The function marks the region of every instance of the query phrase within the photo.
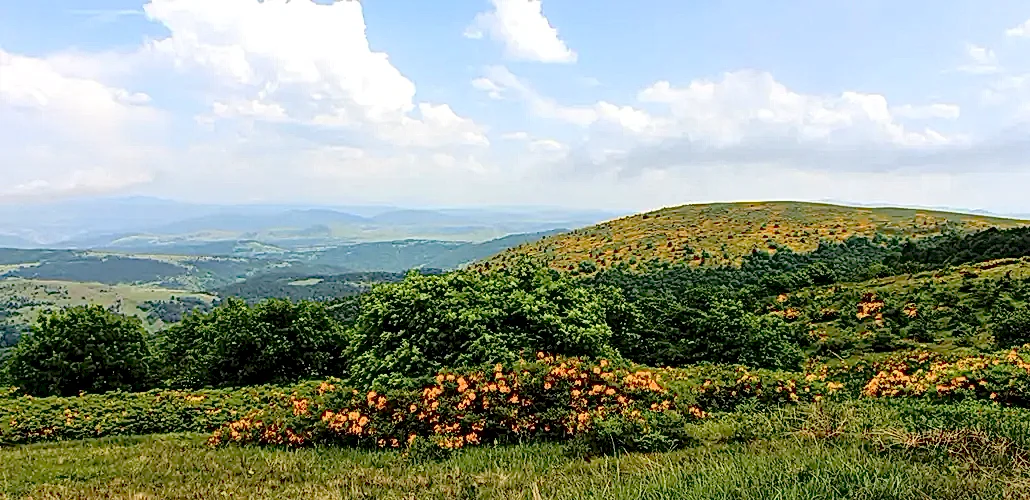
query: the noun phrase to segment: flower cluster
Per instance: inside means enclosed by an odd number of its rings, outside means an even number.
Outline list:
[[[446,371],[437,374],[433,383],[416,391],[394,391],[384,395],[374,391],[340,391],[332,381],[323,382],[314,394],[290,396],[284,408],[270,412],[265,421],[275,422],[275,429],[297,433],[301,438],[296,440],[284,439],[281,433],[269,433],[267,424],[254,424],[251,415],[244,419],[247,423],[231,422],[220,428],[211,444],[234,443],[283,444],[294,446],[320,442],[397,448],[422,436],[441,448],[454,449],[483,443],[519,439],[562,439],[590,431],[596,421],[614,416],[643,422],[644,415],[679,410],[694,418],[704,418],[706,413],[696,406],[678,407],[656,371],[613,366],[607,359],[593,362],[577,358],[562,358],[539,353],[535,361],[496,365],[484,370]]]
[[[1030,359],[1016,347],[1009,351],[997,354],[970,356],[950,360],[924,352],[905,358],[889,360],[879,365],[877,373],[865,385],[861,393],[870,397],[884,397],[923,396],[944,399],[975,398],[1007,402],[1025,399],[1030,389]]]

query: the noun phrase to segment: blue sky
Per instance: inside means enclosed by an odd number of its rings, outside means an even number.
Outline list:
[[[797,199],[981,208],[1002,212],[1030,212],[1030,125],[1030,4],[1022,0],[970,1],[674,1],[470,0],[313,3],[309,0],[39,0],[0,3],[0,128],[8,132],[0,138],[0,201],[19,202],[83,196],[142,194],[194,201],[255,202],[387,203],[414,206],[539,205],[640,210],[683,203],[722,200]]]

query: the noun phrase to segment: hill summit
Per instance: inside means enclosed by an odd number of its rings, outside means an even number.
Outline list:
[[[699,265],[735,264],[754,250],[774,252],[785,247],[797,252],[814,251],[822,241],[842,241],[855,235],[870,237],[874,235],[920,237],[936,235],[946,231],[976,231],[993,227],[1004,228],[1028,225],[1030,221],[978,215],[919,209],[855,207],[809,202],[770,201],[683,205],[620,218],[515,247],[490,258],[481,265],[487,268],[504,265],[524,256],[540,259],[557,270],[580,270],[605,269],[624,263],[634,269],[647,261],[689,262]]]

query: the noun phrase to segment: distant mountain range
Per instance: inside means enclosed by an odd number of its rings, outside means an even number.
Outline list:
[[[219,205],[193,204],[146,197],[128,197],[66,201],[41,204],[0,205],[0,247],[31,248],[96,249],[119,251],[201,254],[213,249],[236,248],[241,240],[288,250],[308,249],[346,244],[414,239],[469,242],[484,242],[511,235],[585,226],[624,215],[618,212],[565,210],[549,208],[420,209],[386,206]]]

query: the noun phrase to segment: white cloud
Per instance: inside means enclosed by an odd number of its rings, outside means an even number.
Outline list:
[[[1030,18],[1028,20],[1013,28],[1006,30],[1005,34],[1009,37],[1030,37]]]
[[[455,144],[484,145],[484,135],[472,121],[458,117],[447,104],[415,103],[415,85],[391,64],[386,54],[370,50],[360,2],[350,1],[319,5],[309,0],[218,0],[153,0],[143,8],[152,20],[163,23],[171,35],[150,43],[148,51],[186,70],[198,70],[212,77],[213,117],[246,117],[258,120],[284,121],[350,129],[396,144],[435,147]]]
[[[502,134],[502,138],[508,140],[527,140],[529,136],[526,132],[522,131],[517,131],[515,132],[511,132]]]
[[[791,167],[812,170],[873,171],[880,172],[910,167],[925,168],[939,162],[953,169],[956,159],[984,156],[986,151],[970,149],[970,140],[961,134],[946,134],[929,127],[909,128],[898,120],[957,120],[960,108],[949,104],[890,106],[883,95],[846,91],[836,95],[811,95],[794,92],[765,72],[741,71],[727,73],[717,80],[700,79],[678,87],[667,81],[658,81],[638,93],[639,106],[619,105],[603,101],[583,106],[564,106],[538,94],[529,85],[498,66],[487,70],[487,78],[501,87],[518,93],[534,114],[591,128],[585,139],[567,150],[568,154],[552,164],[557,174],[596,175],[611,170],[623,175],[640,176],[643,172],[699,168],[705,165],[764,165],[769,168]],[[1014,153],[1001,162],[1010,166]],[[953,159],[946,156],[953,152],[962,152]]]
[[[471,25],[464,32],[465,37],[476,39],[481,38],[485,32],[490,38],[504,44],[507,55],[513,59],[534,61],[546,63],[571,63],[577,61],[577,53],[568,47],[543,13],[541,0],[491,0],[494,10],[478,14]]]
[[[988,48],[981,46],[967,43],[965,48],[967,63],[959,66],[958,71],[971,74],[993,74],[1001,72],[1002,70],[998,63],[997,57],[994,51]]]
[[[940,145],[949,143],[950,139],[933,130],[911,131],[899,123],[882,95],[844,92],[837,96],[819,96],[799,94],[790,90],[767,73],[752,71],[727,72],[720,81],[696,80],[683,87],[675,87],[666,81],[659,81],[640,92],[637,97],[640,103],[660,107],[664,113],[651,113],[640,108],[601,101],[590,105],[574,106],[561,105],[541,95],[502,66],[487,67],[486,78],[495,87],[515,92],[523,98],[535,115],[583,126],[612,125],[626,134],[647,140],[683,138],[720,147],[752,140],[786,140],[847,146],[874,143],[908,146]],[[894,108],[910,118],[920,113],[926,117],[951,118],[958,109],[949,105],[936,105],[924,108],[906,107]]]
[[[651,119],[646,112],[626,106],[620,106],[603,101],[590,105],[562,105],[554,100],[541,95],[527,83],[523,81],[503,66],[490,66],[485,69],[486,76],[477,79],[484,81],[477,88],[490,92],[504,93],[509,91],[513,92],[527,102],[535,115],[546,118],[551,118],[579,126],[585,127],[595,125],[613,124],[623,129],[637,133],[645,133],[651,126]]]
[[[149,105],[151,98],[146,94],[106,85],[96,80],[67,75],[45,59],[22,56],[0,50],[0,125],[4,132],[0,137],[0,198],[96,192],[145,182],[152,177],[154,165],[160,157],[157,139],[164,121],[164,116]]]
[[[539,139],[531,141],[528,145],[528,149],[532,152],[551,152],[564,151],[567,147],[560,142],[550,139]]]
[[[503,88],[499,86],[491,80],[487,78],[480,77],[475,79],[471,82],[473,87],[474,88],[481,91],[487,92],[488,96],[492,99],[498,100],[503,98]]]
[[[952,120],[960,118],[960,107],[953,104],[934,103],[929,105],[923,106],[904,105],[891,108],[891,112],[895,117],[917,120],[940,119],[947,119]]]
[[[665,81],[660,81],[641,91],[638,97],[641,102],[665,105],[668,112],[657,131],[658,135],[669,137],[681,137],[718,146],[737,144],[750,140],[782,140],[850,146],[873,143],[884,143],[902,146],[917,146],[948,143],[947,139],[933,131],[914,132],[906,129],[896,121],[883,95],[846,91],[836,96],[805,95],[794,92],[775,80],[770,73],[751,71],[725,73],[720,81],[696,80],[684,87],[678,88]]]

